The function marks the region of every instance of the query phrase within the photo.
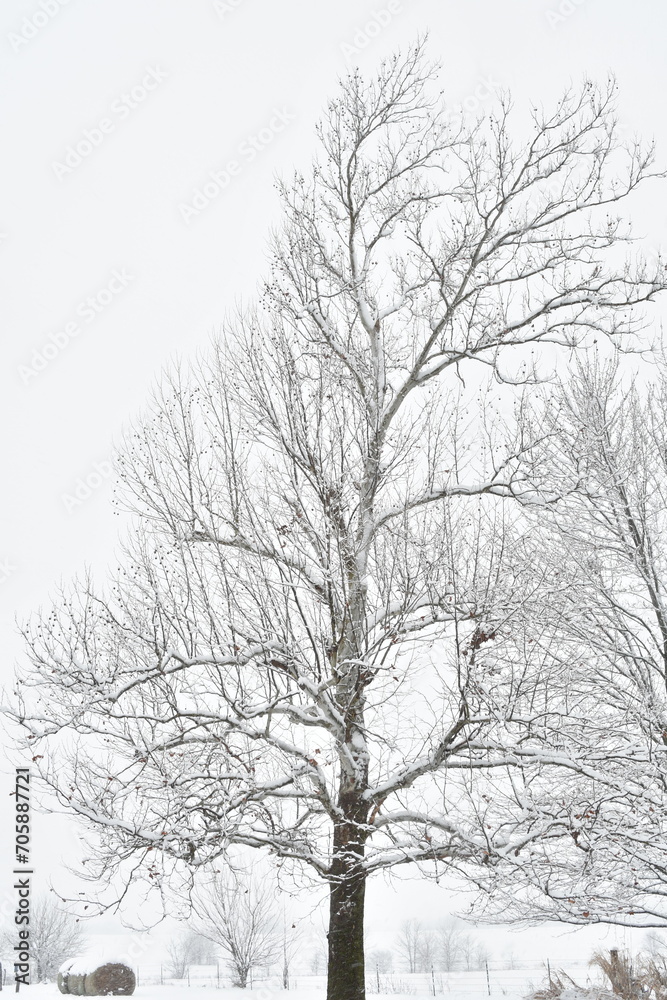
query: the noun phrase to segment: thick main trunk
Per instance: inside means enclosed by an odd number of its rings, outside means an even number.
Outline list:
[[[364,912],[366,873],[363,866],[365,836],[361,829],[365,816],[365,808],[359,803],[356,809],[350,809],[355,818],[334,827],[334,846],[330,886],[330,913],[328,937],[328,965],[327,1000],[365,1000],[364,921]]]
[[[365,844],[368,834],[368,803],[363,795],[368,785],[368,755],[365,742],[363,679],[359,666],[363,653],[359,643],[364,617],[364,590],[359,583],[356,559],[350,559],[350,593],[357,595],[349,601],[351,627],[345,641],[338,645],[339,660],[333,666],[342,668],[337,687],[337,702],[346,720],[346,730],[340,756],[341,769],[338,799],[339,817],[334,823],[332,861],[330,871],[330,912],[328,938],[327,1000],[365,1000],[364,915],[366,872],[364,866]]]
[[[338,880],[332,881],[330,895],[330,913],[328,939],[328,961],[327,1000],[365,1000],[364,922],[365,874],[357,868],[356,872],[342,869]]]

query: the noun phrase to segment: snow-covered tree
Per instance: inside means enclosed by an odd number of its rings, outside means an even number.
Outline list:
[[[554,399],[555,429],[546,442],[543,456],[553,482],[560,478],[563,500],[534,525],[529,560],[535,572],[535,586],[511,645],[495,644],[496,663],[507,657],[516,665],[541,658],[549,675],[559,672],[565,698],[557,693],[543,709],[560,717],[557,753],[571,761],[582,745],[590,749],[574,788],[567,780],[532,797],[545,816],[567,804],[566,827],[571,849],[528,846],[509,869],[488,875],[489,908],[504,919],[547,918],[582,924],[603,921],[622,925],[667,926],[667,488],[667,365],[659,350],[650,365],[619,365],[619,359],[591,358],[582,363]]]
[[[663,269],[625,262],[619,204],[652,174],[652,151],[623,146],[614,127],[614,84],[567,93],[553,110],[515,120],[507,99],[483,122],[455,121],[439,100],[420,45],[366,81],[356,72],[346,79],[318,130],[321,154],[311,171],[279,186],[285,221],[274,238],[272,271],[257,308],[231,320],[208,359],[165,380],[145,421],[130,434],[120,465],[125,502],[137,516],[126,563],[107,593],[85,581],[27,631],[33,666],[20,677],[16,715],[36,745],[55,736],[42,762],[45,779],[63,805],[100,832],[85,864],[99,894],[99,877],[124,871],[124,887],[142,877],[165,894],[174,880],[211,866],[233,845],[262,849],[279,864],[327,883],[330,892],[328,1000],[362,1000],[364,993],[364,897],[367,878],[398,865],[420,866],[438,876],[502,866],[534,842],[546,848],[567,838],[568,804],[547,812],[519,787],[556,784],[586,767],[586,747],[572,758],[555,753],[560,727],[541,707],[563,677],[537,657],[521,670],[495,666],[483,653],[514,632],[532,575],[516,558],[523,545],[513,509],[557,499],[548,481],[532,475],[542,428],[527,434],[518,399],[542,350],[550,361],[599,337],[615,341],[639,332],[643,307],[665,286]]]
[[[282,916],[272,893],[266,891],[266,886],[251,876],[230,875],[216,875],[212,881],[196,890],[193,896],[196,932],[216,944],[225,958],[233,978],[233,985],[242,988],[247,987],[252,970],[270,967],[283,951]]]
[[[85,939],[81,926],[74,916],[59,905],[55,898],[48,896],[38,896],[31,902],[30,917],[30,951],[32,964],[33,982],[55,982],[58,969],[66,959],[75,957],[83,948]],[[15,925],[12,929],[3,931],[0,942],[9,955],[16,942]]]

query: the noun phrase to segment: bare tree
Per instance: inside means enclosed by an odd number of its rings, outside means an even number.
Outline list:
[[[191,930],[188,930],[173,938],[167,943],[167,953],[169,960],[169,976],[180,980],[186,976],[188,968],[192,965],[207,965],[214,964],[216,960],[215,949],[211,941]]]
[[[644,306],[665,287],[662,269],[626,263],[619,251],[627,235],[618,207],[652,172],[652,152],[620,142],[613,117],[614,85],[566,93],[552,112],[533,111],[530,130],[513,138],[512,110],[505,98],[486,122],[455,121],[438,100],[420,47],[386,62],[369,83],[353,72],[318,128],[322,154],[310,173],[280,187],[285,220],[273,243],[273,270],[258,308],[230,324],[213,352],[190,376],[176,374],[159,390],[149,418],[130,435],[120,466],[127,504],[139,521],[125,566],[108,594],[84,581],[50,616],[27,629],[33,665],[21,678],[14,714],[36,742],[67,729],[80,737],[70,757],[44,753],[43,776],[65,807],[102,831],[99,851],[87,864],[99,900],[99,878],[123,871],[121,898],[133,880],[145,878],[165,894],[174,872],[208,867],[233,844],[258,848],[329,885],[328,1000],[362,1000],[364,993],[364,902],[367,877],[402,863],[465,874],[510,866],[521,851],[544,851],[569,837],[567,804],[544,810],[516,788],[585,771],[587,749],[562,757],[558,720],[538,707],[564,678],[537,658],[524,670],[497,674],[484,653],[513,632],[531,574],[509,557],[518,544],[513,510],[525,503],[548,505],[557,495],[549,482],[532,473],[542,429],[529,436],[511,415],[522,385],[535,380],[531,352],[543,345],[569,352],[595,338],[623,339],[637,334]]]
[[[54,898],[49,896],[38,896],[32,900],[30,912],[30,951],[35,982],[55,982],[58,969],[66,959],[75,957],[83,948],[85,941],[84,935],[75,917],[60,907]],[[4,931],[1,938],[2,945],[11,951],[15,943],[15,928],[11,931]]]
[[[415,973],[419,970],[420,946],[423,930],[421,923],[413,918],[403,922],[400,927],[396,942],[396,950],[404,962],[409,973]]]
[[[286,990],[290,990],[290,976],[294,961],[297,957],[301,949],[302,937],[300,931],[300,927],[287,916],[286,909],[283,904],[281,939],[281,957],[282,987]]]
[[[326,949],[323,945],[322,947],[317,947],[312,951],[309,965],[310,971],[313,975],[318,976],[326,971]]]
[[[429,972],[436,967],[438,952],[438,944],[435,932],[429,928],[425,928],[422,933],[418,953],[418,971],[423,972]]]
[[[280,919],[273,893],[253,878],[238,873],[234,876],[217,876],[209,883],[195,892],[193,899],[197,933],[214,942],[225,956],[233,977],[233,985],[246,989],[251,971],[256,968],[272,966],[281,953]]]
[[[462,950],[462,930],[458,921],[453,918],[449,918],[440,924],[438,929],[440,966],[444,972],[454,971],[460,963]]]
[[[602,921],[626,925],[667,926],[667,845],[665,819],[667,808],[667,516],[667,368],[660,352],[633,377],[614,360],[595,358],[579,365],[578,372],[562,390],[554,408],[556,428],[543,455],[555,478],[561,477],[564,497],[548,519],[542,519],[528,557],[539,579],[512,649],[504,651],[515,663],[542,656],[546,672],[560,671],[567,680],[568,698],[555,697],[546,710],[560,715],[560,754],[569,758],[581,744],[596,749],[574,783],[565,779],[557,789],[535,784],[524,790],[546,815],[565,804],[564,824],[571,842],[566,864],[557,864],[549,852],[530,851],[517,859],[514,872],[503,874],[503,893],[495,882],[493,909],[504,918],[530,915],[584,924]]]
[[[327,957],[327,949],[326,934],[323,927],[319,924],[319,920],[314,920],[312,913],[307,938],[300,951],[302,952],[308,947],[310,956],[307,966],[311,974],[317,976],[326,973]]]
[[[484,968],[485,963],[488,958],[488,951],[473,934],[462,934],[460,941],[460,948],[462,961],[464,968],[468,971]]]
[[[214,965],[217,960],[217,951],[213,942],[199,934],[193,931],[188,934],[191,959],[191,964],[196,965]]]
[[[374,949],[367,953],[367,968],[380,974],[387,974],[392,972],[393,968],[393,955],[391,950],[387,949]]]
[[[191,963],[189,943],[186,936],[182,935],[173,938],[167,943],[166,950],[168,958],[168,962],[167,971],[170,978],[180,979],[184,978]]]
[[[478,969],[484,969],[491,957],[491,954],[488,948],[480,941],[476,941],[474,951],[474,961],[473,968]]]
[[[654,930],[646,932],[643,941],[644,949],[651,958],[657,958],[665,956],[667,949],[663,936]]]
[[[471,971],[474,966],[475,944],[474,938],[469,934],[462,934],[459,942],[462,967],[467,971]]]

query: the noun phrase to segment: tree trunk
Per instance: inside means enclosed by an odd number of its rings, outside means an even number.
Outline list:
[[[364,909],[366,874],[361,865],[364,852],[363,840],[355,822],[334,827],[334,855],[331,869],[330,892],[330,913],[328,937],[328,959],[327,1000],[365,1000],[364,921]]]
[[[364,653],[357,640],[362,635],[365,616],[365,591],[359,580],[359,561],[350,543],[347,558],[349,577],[349,626],[345,641],[341,641],[332,664],[334,671],[343,666],[336,690],[336,701],[346,721],[344,743],[340,755],[340,780],[337,804],[340,818],[334,821],[332,859],[329,878],[330,888],[330,911],[328,941],[327,1000],[365,1000],[364,914],[366,873],[364,866],[365,844],[367,838],[369,805],[362,795],[368,787],[368,754],[365,741],[364,698],[364,679],[358,665]]]

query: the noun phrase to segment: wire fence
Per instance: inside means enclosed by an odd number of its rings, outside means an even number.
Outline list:
[[[599,971],[591,970],[586,960],[562,962],[547,959],[542,962],[526,959],[512,961],[512,969],[505,963],[488,961],[482,968],[445,972],[434,969],[415,973],[405,972],[381,972],[379,966],[369,966],[366,971],[367,993],[390,996],[439,997],[467,1000],[504,1000],[518,1000],[545,986],[552,977],[563,973],[579,986],[602,985]],[[143,963],[134,969],[138,987],[154,987],[228,989],[234,985],[229,969],[222,961],[214,965],[189,966],[182,977],[174,977],[168,965]],[[269,991],[269,993],[304,990],[313,995],[326,994],[326,976],[310,974],[296,964],[296,972],[288,976],[284,985],[283,978],[268,969],[251,971],[248,983],[250,989]],[[13,969],[8,961],[0,963],[0,989],[13,984]]]
[[[585,960],[563,962],[548,960],[540,961],[525,959],[512,962],[512,969],[499,962],[488,962],[480,969],[445,972],[434,969],[417,973],[401,972],[380,972],[378,967],[367,967],[367,992],[373,994],[424,997],[444,997],[480,1000],[527,997],[532,991],[545,986],[551,977],[563,973],[580,986],[600,985],[601,981],[598,973],[590,969]],[[223,962],[212,966],[191,966],[182,978],[171,977],[168,966],[153,964],[143,964],[136,968],[137,986],[164,986],[186,988],[204,987],[228,990],[233,984],[229,970]],[[324,994],[326,990],[326,976],[297,971],[289,975],[287,988],[283,984],[282,977],[272,974],[270,970],[253,970],[248,981],[248,988],[268,990],[272,993],[306,990],[311,994]]]

